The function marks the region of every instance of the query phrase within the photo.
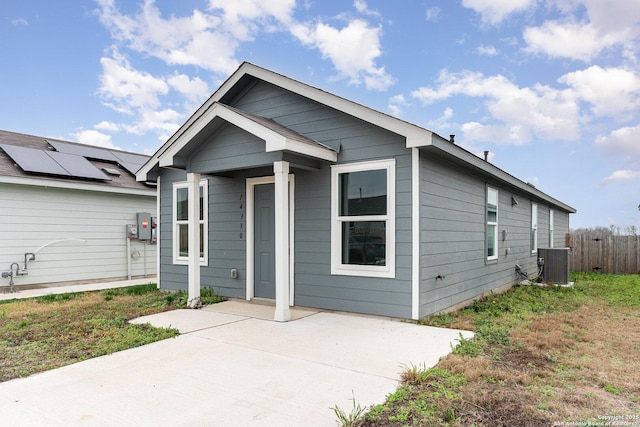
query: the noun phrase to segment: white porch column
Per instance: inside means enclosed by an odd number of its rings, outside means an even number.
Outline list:
[[[196,173],[187,173],[188,193],[188,288],[188,301],[187,306],[190,308],[197,308],[201,307],[200,291],[200,198],[200,174]]]
[[[276,303],[274,320],[283,322],[291,319],[291,314],[289,306],[289,295],[290,291],[289,274],[289,186],[288,181],[289,163],[285,161],[274,161],[275,189],[274,188],[275,197],[275,287]]]

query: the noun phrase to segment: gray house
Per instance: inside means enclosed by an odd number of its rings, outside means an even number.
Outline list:
[[[246,299],[275,299],[275,320],[289,320],[291,306],[305,306],[414,319],[461,305],[493,290],[509,287],[521,278],[516,270],[535,273],[538,248],[563,246],[573,208],[536,189],[433,132],[246,62],[235,72],[153,156],[138,172],[137,180],[157,182],[159,190],[159,287],[169,289],[188,289],[191,304],[197,304],[201,287],[210,287],[223,296]]]
[[[156,186],[135,181],[135,173],[150,157],[145,155],[79,144],[62,140],[0,130],[0,239],[0,272],[5,274],[0,280],[0,292],[10,291],[13,286],[89,282],[156,275],[156,246],[147,240],[127,239],[126,224],[136,224],[138,212],[156,213]]]

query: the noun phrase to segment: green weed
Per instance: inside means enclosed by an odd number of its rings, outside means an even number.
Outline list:
[[[361,406],[356,400],[354,395],[352,393],[352,406],[351,411],[347,412],[338,407],[337,405],[331,408],[336,416],[339,424],[343,427],[350,427],[355,426],[357,422],[361,419],[366,412],[366,408],[361,407]]]
[[[472,357],[476,357],[480,355],[482,351],[475,340],[473,338],[469,339],[464,338],[463,334],[459,332],[458,344],[454,347],[452,344],[452,352],[459,355]]]

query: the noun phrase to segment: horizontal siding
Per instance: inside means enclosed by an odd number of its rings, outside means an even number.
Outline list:
[[[411,157],[403,138],[343,113],[261,81],[235,102],[234,106],[257,115],[270,118],[285,126],[321,143],[339,150],[338,163],[346,163],[379,159],[396,159],[396,279],[390,279],[332,275],[330,269],[331,243],[330,238],[331,210],[330,167],[325,163],[319,171],[293,170],[296,176],[295,205],[295,304],[299,305],[401,317],[411,317]]]
[[[515,272],[515,264],[519,265],[533,277],[536,272],[536,255],[530,251],[531,237],[531,203],[530,196],[468,172],[441,158],[421,152],[421,212],[420,315],[426,316],[469,301],[498,288],[515,283],[519,278]],[[485,194],[487,184],[499,191],[498,225],[498,261],[487,262],[485,252]],[[538,247],[546,247],[549,243],[549,206],[538,201]],[[555,243],[559,242],[561,236],[568,227],[568,214],[555,210]],[[512,205],[512,198],[518,201]]]
[[[207,173],[243,169],[259,166],[272,165],[274,161],[281,159],[282,153],[265,153],[265,142],[244,130],[232,125],[227,125],[222,127],[207,140],[202,143],[197,152],[192,155],[189,165],[190,170],[200,173]]]
[[[217,294],[227,297],[244,298],[246,286],[246,225],[245,202],[245,180],[207,176],[209,205],[208,214],[208,266],[201,267],[201,288],[214,288]],[[188,276],[187,265],[173,265],[173,183],[186,181],[186,172],[168,170],[163,172],[160,182],[161,202],[160,232],[161,262],[160,285],[164,289],[186,290],[188,286]],[[238,279],[232,279],[230,273],[231,268],[237,269],[239,273]]]
[[[14,261],[24,267],[24,255],[52,242],[64,239],[84,239],[87,243],[71,240],[52,244],[41,249],[36,255],[36,260],[28,263],[28,275],[14,278],[15,285],[24,285],[78,281],[89,281],[122,278],[127,276],[126,224],[136,223],[136,212],[156,213],[156,197],[150,197],[20,185],[0,184],[0,204],[5,207],[0,213],[0,269],[6,271]],[[135,258],[131,257],[131,272],[133,276],[156,275],[156,246],[132,239],[131,250]],[[8,285],[3,279],[0,286]]]

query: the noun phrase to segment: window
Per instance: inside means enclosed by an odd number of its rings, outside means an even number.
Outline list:
[[[173,250],[173,258],[174,264],[188,264],[189,247],[188,242],[188,187],[186,182],[180,182],[173,185]],[[208,215],[208,202],[207,198],[208,190],[207,180],[205,179],[200,181],[200,255],[201,265],[208,265],[206,256],[208,243],[208,221],[205,221]]]
[[[537,221],[538,223],[538,207],[536,203],[532,203],[531,216],[531,253],[533,254],[537,253],[538,241],[538,235],[537,230],[538,226]]]
[[[549,248],[553,248],[554,246],[554,210],[550,208],[549,213]]]
[[[395,277],[395,160],[385,160],[332,166],[331,186],[332,206],[332,247],[332,274],[338,274],[377,277]]]
[[[486,207],[486,236],[487,260],[494,260],[498,259],[498,191],[487,186]]]

